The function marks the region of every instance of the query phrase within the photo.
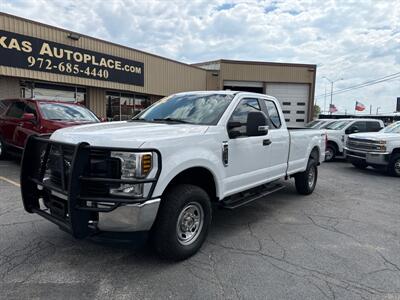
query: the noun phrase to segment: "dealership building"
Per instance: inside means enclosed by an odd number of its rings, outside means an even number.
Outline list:
[[[110,120],[124,120],[137,113],[164,96],[179,92],[203,90],[221,90],[225,89],[263,93],[274,96],[280,101],[287,121],[291,126],[300,126],[312,119],[313,113],[316,69],[316,65],[251,61],[218,60],[198,63],[191,65],[77,33],[0,12],[0,98],[21,98],[55,99],[61,101],[73,101],[81,103],[88,107],[100,117],[105,117]]]

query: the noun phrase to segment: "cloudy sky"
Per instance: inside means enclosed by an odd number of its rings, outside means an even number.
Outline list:
[[[328,91],[326,107],[329,103],[330,83],[324,77],[337,81],[334,85],[335,94],[332,99],[340,111],[353,112],[356,99],[369,107],[372,103],[374,113],[379,105],[381,112],[394,112],[396,97],[400,97],[400,0],[320,1],[270,0],[265,1],[191,0],[160,0],[78,0],[0,0],[0,10],[9,13],[114,42],[189,63],[222,58],[228,59],[255,60],[278,62],[308,63],[317,65],[317,76],[316,99],[318,105],[324,106],[325,86]]]

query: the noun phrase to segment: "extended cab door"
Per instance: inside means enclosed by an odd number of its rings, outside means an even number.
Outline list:
[[[263,99],[262,102],[263,109],[268,117],[269,125],[269,139],[270,141],[268,157],[266,158],[267,162],[267,178],[270,179],[282,178],[286,175],[289,152],[289,134],[288,130],[282,121],[279,112],[278,107],[276,102],[270,99]]]
[[[269,143],[270,134],[259,136],[255,136],[247,137],[246,132],[247,118],[249,112],[262,111],[261,100],[254,98],[242,98],[230,116],[229,122],[240,122],[241,126],[233,129],[241,134],[234,138],[230,138],[227,143],[229,156],[228,164],[225,169],[226,173],[225,190],[227,194],[232,194],[245,189],[250,188],[266,181],[268,174],[268,161],[271,151]]]

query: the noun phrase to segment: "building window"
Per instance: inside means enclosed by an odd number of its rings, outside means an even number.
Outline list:
[[[300,110],[295,113],[299,114],[305,114],[305,111],[301,110]]]
[[[81,87],[73,86],[67,86],[47,83],[39,82],[31,82],[21,81],[21,98],[27,98],[40,99],[61,101],[66,102],[72,102],[79,103],[85,106],[86,102],[86,89]]]
[[[297,105],[300,106],[304,106],[307,104],[304,102],[297,102]]]
[[[149,106],[150,104],[149,98],[142,95],[132,94],[128,94],[116,92],[106,92],[106,105],[107,119],[110,121],[115,121],[128,120]]]
[[[285,119],[285,122],[290,122],[290,119]]]
[[[296,119],[296,122],[304,122],[304,119]]]
[[[286,114],[290,114],[291,111],[289,110],[283,110],[283,113]]]
[[[283,102],[283,105],[291,105],[291,102]]]

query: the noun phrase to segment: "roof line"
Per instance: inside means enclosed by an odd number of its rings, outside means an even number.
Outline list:
[[[190,64],[182,62],[155,54],[148,52],[143,51],[138,49],[126,46],[112,42],[99,38],[98,38],[84,34],[74,31],[69,30],[65,28],[55,26],[32,20],[18,16],[10,14],[4,12],[0,12],[0,16],[2,15],[14,18],[28,22],[38,25],[43,26],[54,29],[63,31],[67,33],[74,33],[79,35],[79,36],[94,40],[100,42],[104,43],[118,47],[124,48],[129,50],[134,51],[147,55],[162,59],[167,60],[171,62],[176,63],[204,71],[205,70],[192,64]]]
[[[259,61],[254,61],[238,60],[220,59],[218,60],[207,61],[191,64],[195,66],[205,65],[203,64],[223,63],[241,64],[260,65],[284,66],[301,67],[305,67],[312,68],[316,69],[317,65],[315,64],[310,64],[290,63],[273,62]]]

